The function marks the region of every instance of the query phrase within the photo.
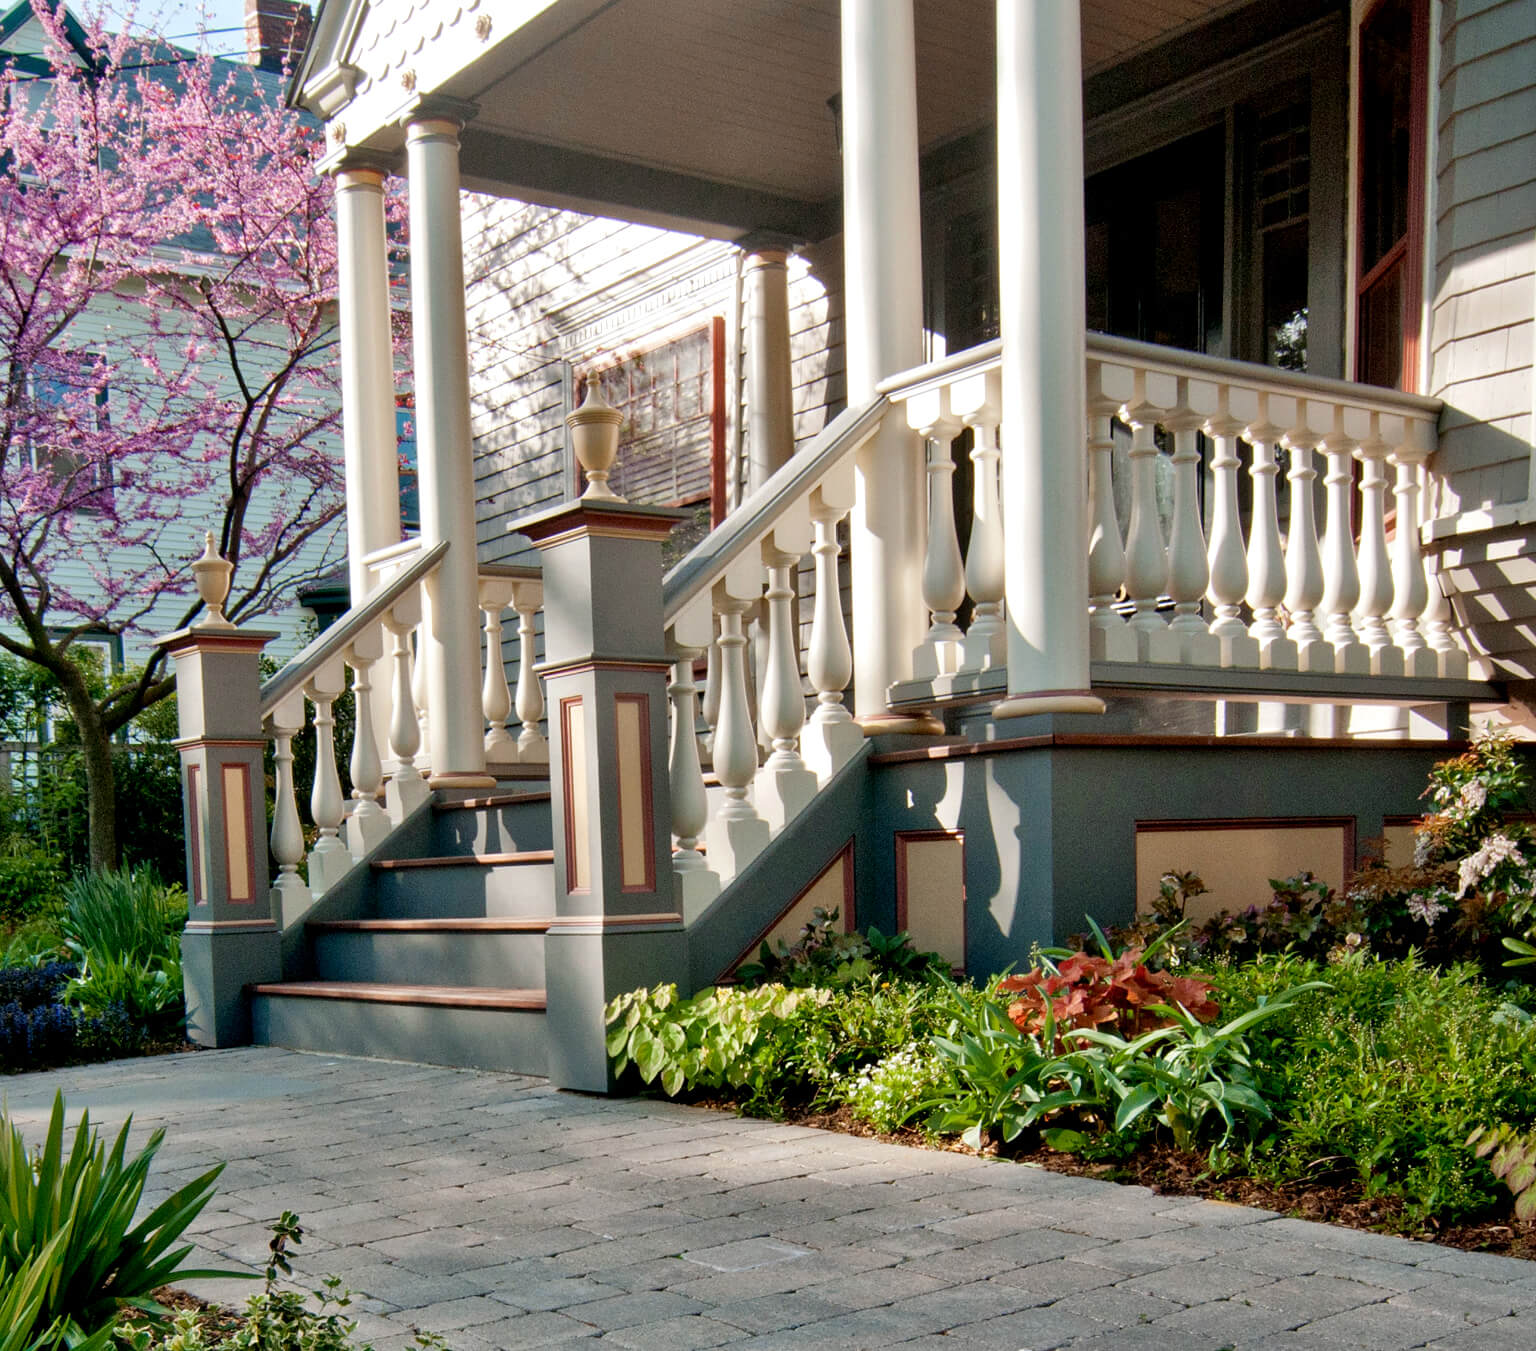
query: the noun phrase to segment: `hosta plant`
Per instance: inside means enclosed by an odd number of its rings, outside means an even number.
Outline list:
[[[1503,1181],[1515,1198],[1514,1205],[1516,1216],[1525,1222],[1536,1218],[1536,1132],[1520,1133],[1506,1123],[1493,1127],[1477,1127],[1466,1141],[1478,1158],[1486,1159],[1493,1175]]]
[[[44,1144],[33,1154],[8,1113],[0,1118],[0,1269],[17,1274],[49,1253],[46,1295],[32,1314],[31,1333],[41,1337],[57,1326],[72,1346],[110,1326],[125,1307],[160,1317],[164,1312],[151,1293],[171,1280],[235,1274],[183,1268],[192,1246],[179,1244],[183,1234],[211,1198],[221,1164],[186,1184],[133,1224],[163,1132],[156,1130],[140,1154],[127,1158],[129,1123],[125,1123],[109,1151],[83,1115],[66,1152],[64,1101],[56,1094]]]

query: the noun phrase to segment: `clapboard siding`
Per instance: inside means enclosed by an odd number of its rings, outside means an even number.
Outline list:
[[[1439,107],[1436,150],[1436,227],[1429,392],[1447,401],[1436,464],[1441,478],[1435,509],[1442,514],[1519,502],[1527,496],[1533,399],[1532,334],[1536,321],[1536,0],[1447,0],[1441,9]]]

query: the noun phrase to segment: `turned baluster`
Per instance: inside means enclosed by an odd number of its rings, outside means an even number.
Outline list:
[[[1238,478],[1241,466],[1237,440],[1245,424],[1231,413],[1229,387],[1219,388],[1217,412],[1207,420],[1206,429],[1215,446],[1211,462],[1212,522],[1208,556],[1210,577],[1206,594],[1216,609],[1210,632],[1220,642],[1222,666],[1249,668],[1259,664],[1259,648],[1239,616],[1248,584],[1247,560],[1241,525],[1238,495]]]
[[[1369,433],[1356,452],[1363,466],[1361,485],[1361,522],[1358,555],[1360,598],[1355,613],[1360,637],[1370,654],[1372,674],[1400,676],[1403,672],[1402,654],[1393,644],[1384,618],[1393,601],[1393,590],[1385,530],[1386,457],[1391,449],[1381,435],[1381,414],[1371,413]]]
[[[944,387],[911,397],[905,406],[908,423],[927,441],[927,537],[922,580],[922,596],[931,616],[930,628],[913,658],[913,677],[926,680],[956,671],[960,662],[963,633],[954,621],[965,596],[965,572],[958,541],[953,502],[954,465],[951,444],[960,427],[950,412],[948,388]]]
[[[313,708],[313,722],[316,736],[315,775],[310,801],[311,816],[318,830],[318,837],[309,857],[310,887],[315,896],[321,895],[339,880],[351,865],[351,855],[339,837],[344,814],[344,803],[336,759],[333,703],[345,687],[344,665],[338,658],[321,666],[306,685],[305,693]]]
[[[1415,420],[1407,419],[1393,457],[1396,467],[1396,527],[1392,567],[1394,602],[1391,611],[1397,647],[1404,653],[1405,674],[1431,678],[1439,673],[1438,655],[1428,648],[1419,629],[1419,620],[1428,600],[1419,534],[1420,470],[1429,453],[1420,443],[1423,427]]]
[[[1468,672],[1468,660],[1466,652],[1457,644],[1453,635],[1454,612],[1444,585],[1439,558],[1426,551],[1424,555],[1425,576],[1428,599],[1423,616],[1424,633],[1429,646],[1437,655],[1440,675],[1447,678],[1466,679]]]
[[[844,692],[853,675],[853,660],[843,612],[838,561],[841,551],[837,539],[837,527],[849,509],[850,502],[840,497],[829,502],[826,484],[812,495],[811,511],[815,581],[815,595],[810,639],[807,654],[807,673],[818,701],[802,738],[803,758],[823,785],[851,758],[863,742],[863,733],[844,703]]]
[[[1352,457],[1359,443],[1344,430],[1344,405],[1333,405],[1331,427],[1318,444],[1326,459],[1326,518],[1322,549],[1324,588],[1318,605],[1325,618],[1324,636],[1334,652],[1334,669],[1341,674],[1369,674],[1370,664],[1369,652],[1360,641],[1349,616],[1359,602],[1360,582],[1354,545],[1352,512],[1353,486]]]
[[[1284,597],[1287,579],[1279,529],[1276,479],[1279,472],[1276,448],[1282,429],[1269,421],[1269,396],[1260,394],[1258,417],[1244,430],[1251,447],[1252,512],[1247,557],[1249,580],[1246,598],[1255,615],[1248,634],[1259,643],[1261,668],[1296,669],[1295,645],[1289,642],[1277,614]]]
[[[973,432],[973,447],[969,456],[973,469],[973,514],[964,570],[965,588],[973,602],[972,619],[963,641],[960,670],[982,670],[1006,664],[1006,632],[1002,616],[1005,587],[1005,560],[1000,503],[1000,452],[998,440],[1001,400],[1001,373],[993,371],[959,380],[951,389],[951,408]]]
[[[1115,509],[1113,475],[1113,424],[1123,400],[1107,387],[1115,376],[1126,372],[1091,361],[1087,364],[1088,476],[1090,511],[1090,539],[1088,556],[1090,655],[1097,660],[1135,660],[1136,640],[1113,605],[1126,574],[1126,555]]]
[[[347,821],[347,841],[353,860],[360,860],[373,850],[390,831],[389,817],[378,801],[383,785],[383,770],[375,733],[372,700],[372,674],[376,663],[383,655],[382,633],[379,624],[373,624],[350,644],[346,660],[352,675],[355,714],[353,743],[349,767],[352,784],[352,809]]]
[[[707,731],[703,740],[710,757],[712,766],[714,730],[718,722],[719,715],[721,680],[720,669],[720,655],[718,645],[711,636],[706,653],[705,685],[703,694],[701,712]]]
[[[512,605],[518,617],[519,660],[515,699],[515,709],[522,728],[517,740],[517,758],[522,763],[547,764],[549,760],[548,742],[540,730],[545,708],[541,682],[536,671],[536,635],[534,618],[543,605],[542,579],[522,579],[513,584]]]
[[[506,675],[502,644],[503,634],[502,615],[512,600],[512,581],[502,576],[481,576],[478,580],[477,601],[483,615],[484,667],[482,691],[482,710],[488,726],[484,741],[487,763],[506,764],[517,760],[516,742],[505,727],[513,707],[510,687]]]
[[[397,824],[429,796],[428,786],[415,761],[420,747],[420,726],[415,705],[411,638],[420,616],[419,592],[413,591],[398,600],[383,620],[391,639],[391,702],[389,728],[389,747],[392,758],[385,799],[389,816]]]
[[[1135,372],[1132,399],[1121,409],[1121,416],[1132,428],[1132,443],[1129,453],[1132,500],[1125,547],[1125,585],[1135,610],[1128,624],[1137,640],[1137,659],[1148,660],[1150,640],[1164,632],[1167,626],[1157,612],[1157,603],[1167,576],[1167,556],[1157,510],[1157,467],[1159,455],[1155,434],[1160,409],[1149,400],[1147,372]]]
[[[1170,658],[1187,664],[1216,665],[1219,661],[1219,644],[1213,640],[1199,609],[1210,577],[1199,503],[1199,465],[1198,434],[1206,419],[1191,406],[1190,380],[1178,378],[1176,405],[1163,417],[1164,426],[1173,434],[1173,503],[1167,554],[1167,593],[1174,601],[1174,616],[1169,625]]]
[[[426,656],[427,650],[425,624],[418,622],[415,632],[411,672],[412,684],[412,699],[418,723],[419,747],[416,761],[424,773],[430,774],[430,714],[427,704],[429,693]]]
[[[717,586],[715,606],[720,627],[716,641],[720,651],[720,701],[713,745],[713,769],[724,790],[724,800],[706,830],[708,854],[712,866],[724,882],[735,876],[768,844],[769,826],[747,797],[758,768],[757,738],[752,723],[747,689],[746,650],[748,639],[743,630],[743,615],[755,605],[755,597],[728,590],[730,580]]]
[[[698,848],[708,820],[708,800],[701,766],[696,728],[698,715],[693,666],[708,639],[711,618],[707,604],[698,607],[697,615],[680,619],[668,635],[668,656],[673,659],[672,680],[667,689],[673,709],[669,762],[669,786],[675,847],[672,863],[678,878],[682,911],[686,922],[694,918],[720,893],[720,880]]]
[[[799,751],[799,739],[806,720],[805,698],[800,674],[798,647],[793,614],[794,588],[791,574],[802,555],[804,540],[796,523],[776,528],[762,544],[762,558],[768,579],[763,602],[766,613],[767,640],[759,692],[759,717],[762,731],[767,735],[772,749],[756,778],[755,797],[758,809],[776,832],[808,805],[816,790],[816,777],[807,767]]]
[[[1323,594],[1324,578],[1315,517],[1314,483],[1318,477],[1313,458],[1317,437],[1307,421],[1308,405],[1304,399],[1297,402],[1295,419],[1283,439],[1290,453],[1290,515],[1286,553],[1286,588],[1284,601],[1290,617],[1289,635],[1297,650],[1298,669],[1317,672],[1332,672],[1333,654],[1314,618]]]
[[[297,921],[309,906],[312,892],[297,870],[304,859],[304,837],[296,800],[292,738],[304,727],[304,706],[302,692],[296,691],[276,705],[266,719],[266,729],[274,744],[275,773],[273,819],[270,840],[271,857],[279,865],[279,874],[275,882],[272,900],[283,928]]]

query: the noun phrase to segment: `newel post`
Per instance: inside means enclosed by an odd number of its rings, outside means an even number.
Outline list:
[[[541,551],[545,622],[544,679],[549,718],[556,917],[544,938],[550,1080],[562,1087],[602,1093],[611,1087],[603,1023],[603,1007],[614,995],[634,988],[684,979],[686,953],[672,854],[668,742],[669,678],[674,660],[663,640],[661,545],[683,513],[626,503],[605,486],[619,416],[590,393],[586,404],[571,415],[576,451],[594,485],[582,499],[513,523]]]
[[[181,939],[188,1036],[201,1045],[217,1047],[250,1043],[250,1014],[244,991],[246,984],[281,979],[279,929],[272,912],[267,845],[259,661],[262,649],[277,633],[238,628],[222,617],[231,566],[215,554],[211,532],[193,572],[209,611],[198,623],[158,640],[171,656],[176,672],[186,840],[189,919]]]

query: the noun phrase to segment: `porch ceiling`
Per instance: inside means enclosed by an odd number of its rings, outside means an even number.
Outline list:
[[[841,174],[836,126],[827,101],[839,91],[839,0],[547,0],[518,7],[487,5],[482,11],[484,48],[437,86],[417,91],[472,102],[479,111],[464,135],[462,164],[465,185],[476,190],[685,226],[730,238],[758,229],[814,238],[834,221]],[[995,0],[917,0],[919,139],[926,150],[985,126],[995,119]],[[1111,68],[1252,0],[1083,0],[1083,63],[1086,77]],[[383,126],[350,142],[386,148],[399,131]]]

